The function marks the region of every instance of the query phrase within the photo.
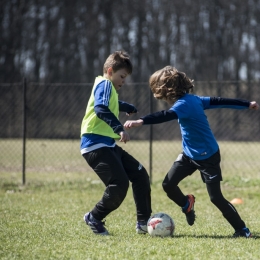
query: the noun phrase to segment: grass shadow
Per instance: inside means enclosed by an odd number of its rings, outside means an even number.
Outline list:
[[[223,236],[225,235],[194,235],[190,234],[192,235],[175,235],[172,237],[177,238],[189,238],[187,237],[194,238],[204,238],[202,239],[206,238],[219,239],[236,239],[231,236],[227,235]],[[257,233],[252,235],[254,236],[249,239],[258,239],[260,238],[260,234]]]

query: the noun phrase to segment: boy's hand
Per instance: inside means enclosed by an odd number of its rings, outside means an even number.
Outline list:
[[[122,142],[126,143],[126,142],[130,141],[130,137],[128,133],[125,131],[120,132],[119,134],[121,137],[119,141]]]
[[[139,120],[129,120],[125,122],[124,127],[127,128],[138,127],[142,125],[143,125],[143,120],[141,119],[137,119]]]
[[[249,110],[250,109],[256,110],[259,109],[259,104],[255,101],[251,101],[249,106]]]

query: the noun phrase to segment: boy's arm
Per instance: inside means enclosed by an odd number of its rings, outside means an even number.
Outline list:
[[[112,87],[112,86],[110,82],[106,80],[105,80],[98,84],[94,92],[94,96],[95,100],[94,105],[94,110],[96,114],[100,119],[104,121],[112,128],[115,133],[120,134],[120,132],[124,131],[122,124],[120,122],[115,115],[111,112],[109,108],[108,109]]]
[[[127,102],[121,101],[119,99],[118,103],[119,101],[119,111],[122,112],[126,112],[127,115],[134,114],[132,113],[137,113],[137,110],[134,105],[126,103]]]
[[[200,97],[204,107],[204,109],[223,108],[243,109],[251,109],[255,110],[259,109],[259,104],[255,101],[251,101],[240,99],[234,99],[218,97]]]
[[[235,99],[216,97],[210,97],[210,100],[208,109],[219,108],[225,108],[242,109],[248,109],[250,105],[250,102],[246,100],[239,99]]]
[[[135,127],[140,126],[144,124],[148,125],[149,124],[157,124],[173,120],[178,118],[177,114],[172,110],[164,110],[162,111],[156,112],[152,114],[147,115],[137,120],[129,120],[125,122],[124,127],[127,128]]]
[[[143,120],[143,124],[157,124],[170,121],[178,118],[177,114],[172,110],[163,110],[145,116],[140,118],[141,119]]]
[[[118,134],[123,131],[124,131],[123,127],[119,120],[116,117],[110,110],[107,106],[103,105],[96,105],[94,108],[95,112],[98,117],[99,118],[104,121],[112,128],[114,132]]]
[[[94,107],[95,112],[100,119],[104,121],[112,128],[114,132],[120,136],[120,140],[118,141],[126,143],[127,142],[130,140],[129,134],[125,131],[121,123],[120,122],[110,110],[107,106],[103,105],[98,105]]]

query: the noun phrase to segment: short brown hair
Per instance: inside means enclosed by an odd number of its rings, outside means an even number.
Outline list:
[[[192,92],[194,86],[193,84],[193,80],[187,77],[185,73],[181,72],[179,72],[175,67],[169,66],[167,66],[162,69],[157,71],[152,74],[149,80],[149,84],[152,92],[153,92],[155,98],[165,100],[170,100],[174,101],[174,102],[185,94],[188,93]]]
[[[132,69],[133,71],[131,60],[130,62],[130,57],[128,53],[124,51],[115,51],[114,53],[110,54],[108,58],[106,60],[103,67],[103,72],[106,73],[108,68],[111,67],[112,67],[113,71],[115,72],[121,69],[127,69],[125,70],[129,73],[127,74],[132,74]]]

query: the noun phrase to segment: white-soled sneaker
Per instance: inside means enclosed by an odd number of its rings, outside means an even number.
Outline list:
[[[139,234],[146,234],[148,232],[147,229],[147,222],[143,221],[138,221],[136,224],[136,233]]]

